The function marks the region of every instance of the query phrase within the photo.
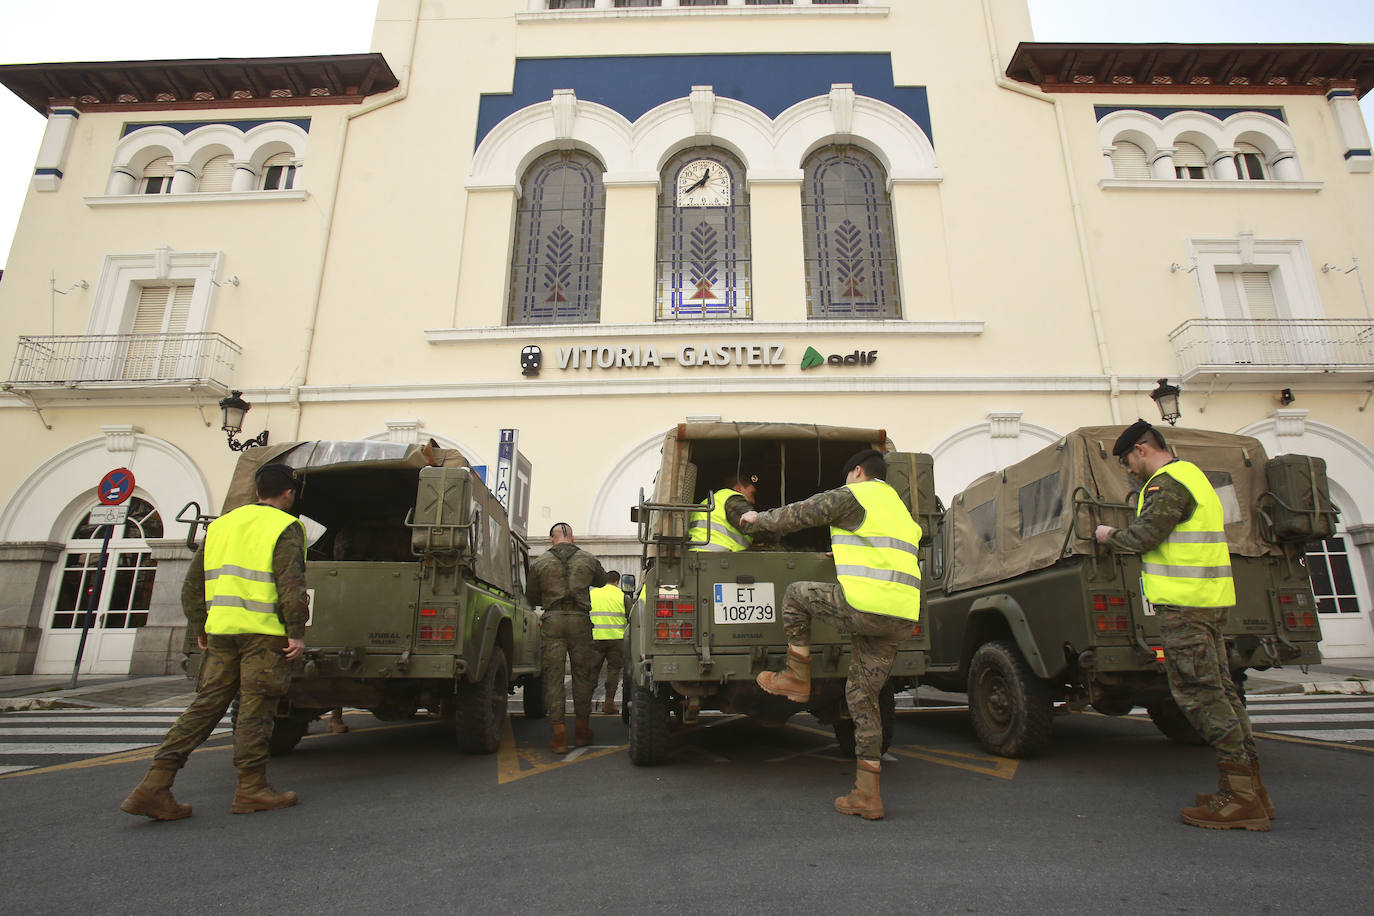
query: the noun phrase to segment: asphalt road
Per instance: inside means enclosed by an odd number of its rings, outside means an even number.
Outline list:
[[[874,823],[833,813],[830,802],[852,784],[853,763],[839,758],[828,730],[804,716],[771,730],[741,718],[709,718],[681,734],[667,766],[636,769],[625,754],[626,730],[618,718],[594,717],[597,745],[564,759],[546,750],[548,724],[513,715],[505,746],[494,756],[457,754],[442,722],[380,723],[364,712],[349,715],[352,733],[335,737],[318,725],[293,754],[272,762],[271,781],[303,795],[296,809],[245,816],[229,814],[234,779],[227,736],[215,737],[195,755],[175,786],[178,799],[196,807],[192,819],[162,824],[124,815],[117,805],[146,767],[147,750],[0,777],[0,859],[4,864],[4,911],[13,913],[280,912],[303,913],[657,913],[696,914],[850,912],[1013,913],[1172,913],[1368,912],[1368,884],[1361,864],[1373,811],[1374,752],[1286,738],[1261,741],[1265,778],[1279,810],[1272,832],[1210,831],[1180,825],[1177,809],[1216,784],[1211,751],[1172,744],[1141,719],[1079,715],[1057,719],[1049,753],[1029,762],[988,757],[976,744],[962,709],[902,711],[882,785],[888,819]]]

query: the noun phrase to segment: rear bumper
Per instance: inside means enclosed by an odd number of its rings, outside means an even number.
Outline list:
[[[726,684],[733,681],[753,681],[761,671],[780,669],[785,662],[786,646],[743,653],[716,652],[711,655],[709,664],[696,654],[659,654],[640,660],[637,666],[640,673],[655,681],[689,684]],[[814,679],[847,679],[851,655],[850,647],[846,645],[813,646],[812,675]],[[916,678],[926,670],[927,651],[915,648],[902,648],[898,652],[889,676],[896,678]]]

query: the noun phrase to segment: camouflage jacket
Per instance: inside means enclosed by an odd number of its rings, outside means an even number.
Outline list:
[[[530,578],[526,593],[530,604],[543,607],[546,612],[556,610],[590,612],[591,606],[589,588],[606,585],[606,573],[598,560],[591,554],[570,543],[561,543],[554,546],[535,560],[530,569]]]
[[[290,639],[303,639],[309,612],[305,574],[305,549],[304,534],[300,525],[290,524],[279,537],[273,551],[273,575],[278,591],[277,612]],[[205,625],[208,614],[205,599],[204,549],[203,543],[193,557],[182,587],[181,603],[193,634],[198,638],[205,637]]]
[[[866,513],[858,500],[847,487],[841,487],[817,494],[803,501],[760,513],[755,523],[740,528],[749,535],[766,535],[777,538],[790,533],[808,528],[824,526],[837,526],[851,531],[856,530],[862,525]]]
[[[1168,474],[1157,474],[1146,486],[1142,510],[1126,529],[1117,529],[1105,542],[1110,547],[1124,553],[1144,553],[1159,545],[1180,522],[1190,517],[1198,506],[1189,490],[1180,482]]]

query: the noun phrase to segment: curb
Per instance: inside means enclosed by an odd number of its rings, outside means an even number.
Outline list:
[[[1374,681],[1363,679],[1354,678],[1341,681],[1306,683],[1300,685],[1304,694],[1338,694],[1361,695],[1374,695]]]
[[[100,708],[100,704],[95,704],[67,698],[10,697],[12,698],[0,698],[0,711],[18,711],[52,709],[87,708]]]

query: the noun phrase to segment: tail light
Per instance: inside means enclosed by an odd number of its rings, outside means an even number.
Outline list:
[[[672,597],[658,599],[655,614],[656,618],[655,635],[657,641],[669,641],[692,640],[695,635],[696,604],[691,601],[679,601]]]
[[[1110,610],[1108,608],[1122,608],[1126,607],[1128,603],[1125,595],[1117,594],[1107,594],[1095,594],[1091,596],[1092,606],[1093,610],[1098,612]]]
[[[919,622],[915,622],[910,638],[921,638],[923,634],[923,624]]]
[[[1284,620],[1288,629],[1310,629],[1315,628],[1317,623],[1316,616],[1310,611],[1285,611]]]
[[[456,607],[422,607],[419,611],[420,622],[417,632],[417,639],[420,644],[438,645],[454,643],[456,636]]]
[[[1097,633],[1127,633],[1130,628],[1130,619],[1125,615],[1097,614],[1095,620]]]

